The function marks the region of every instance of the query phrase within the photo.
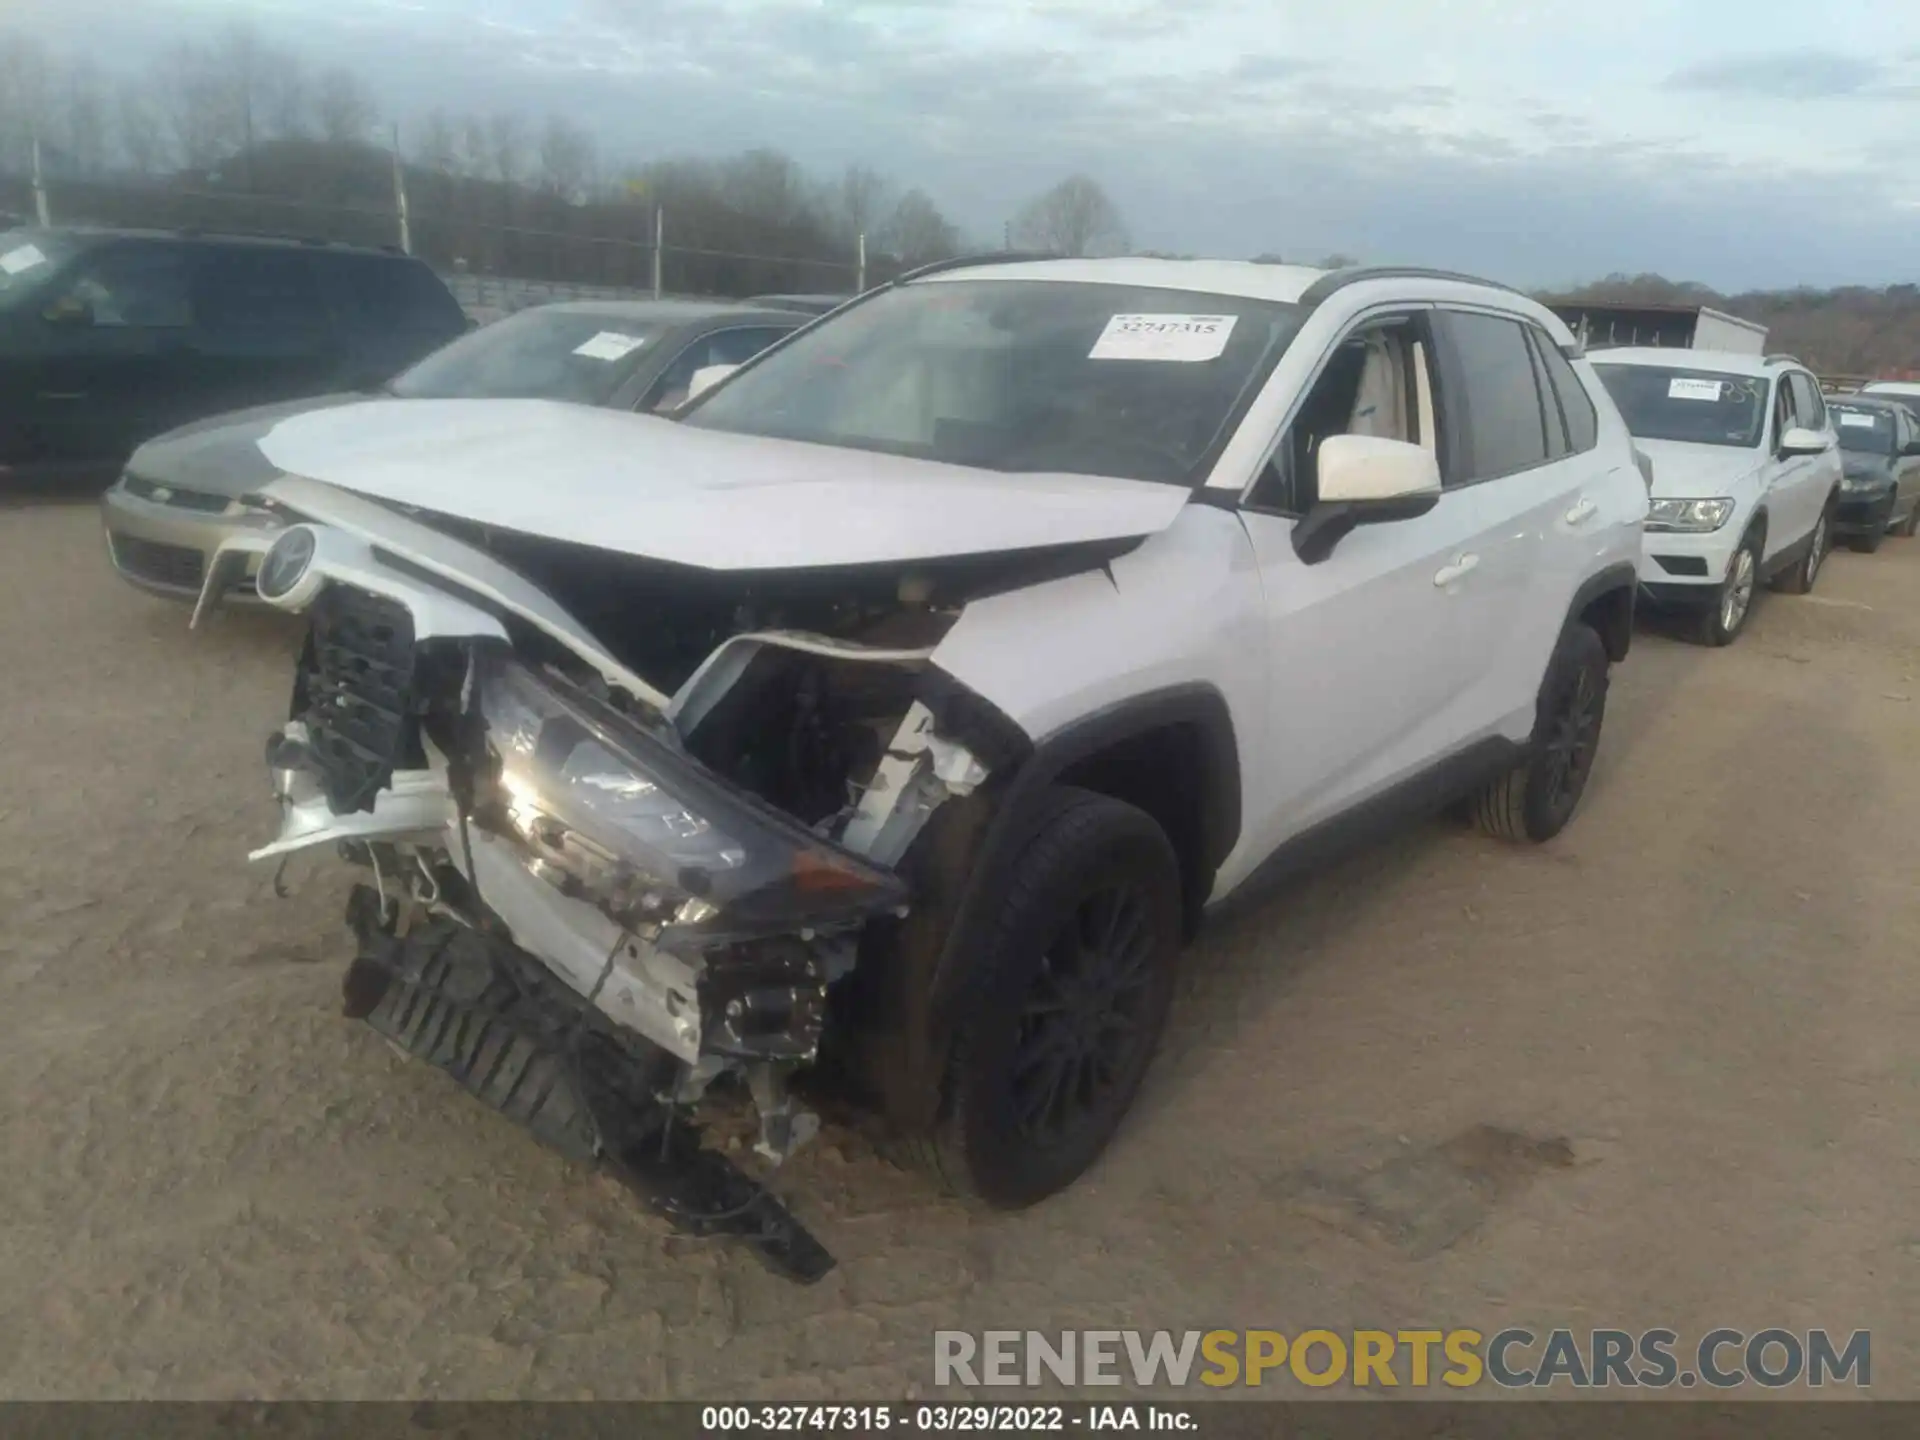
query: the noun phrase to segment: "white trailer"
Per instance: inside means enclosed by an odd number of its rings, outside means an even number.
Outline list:
[[[1633,345],[1717,350],[1756,355],[1765,354],[1767,327],[1705,306],[1692,306],[1566,301],[1551,306],[1590,350]]]

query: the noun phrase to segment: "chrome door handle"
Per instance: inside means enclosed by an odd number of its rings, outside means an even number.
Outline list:
[[[1476,554],[1463,554],[1434,574],[1433,582],[1436,587],[1444,587],[1464,577],[1475,569],[1480,561]]]
[[[1569,525],[1580,525],[1597,514],[1598,506],[1591,498],[1583,497],[1566,512],[1565,519]]]

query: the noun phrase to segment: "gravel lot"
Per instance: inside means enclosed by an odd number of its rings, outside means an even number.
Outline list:
[[[132,593],[107,572],[89,505],[24,505],[0,512],[0,748],[0,1148],[0,1397],[899,1397],[929,1388],[934,1328],[1566,1326],[1873,1328],[1875,1395],[1920,1397],[1912,1351],[1920,1335],[1920,976],[1912,942],[1920,930],[1920,541],[1835,558],[1810,599],[1768,596],[1735,648],[1710,653],[1646,632],[1617,678],[1598,771],[1573,828],[1549,848],[1512,851],[1436,821],[1319,876],[1204,938],[1140,1109],[1092,1176],[1039,1210],[1008,1217],[949,1203],[882,1159],[865,1132],[835,1123],[779,1182],[842,1264],[813,1289],[776,1281],[747,1256],[669,1237],[610,1181],[568,1165],[337,1013],[345,876],[328,861],[295,866],[284,902],[243,858],[271,827],[260,752],[283,707],[294,632],[277,616],[234,614],[191,636],[182,609]]]

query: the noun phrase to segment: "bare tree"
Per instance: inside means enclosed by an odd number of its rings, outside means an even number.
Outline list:
[[[420,137],[415,153],[416,162],[431,172],[444,176],[452,176],[459,173],[459,135],[454,123],[443,110],[437,108],[428,114],[420,129]]]
[[[468,178],[479,178],[490,171],[490,146],[486,123],[479,116],[467,116],[460,122],[458,154],[458,173]]]
[[[105,165],[108,148],[108,128],[101,76],[97,65],[91,57],[84,56],[69,66],[59,82],[56,141],[67,163],[78,174],[89,176],[97,174]]]
[[[235,143],[237,138],[230,129],[230,113],[224,103],[223,89],[210,55],[199,47],[183,42],[169,52],[161,64],[159,93],[166,126],[179,162],[190,169],[210,169]]]
[[[165,164],[168,152],[167,139],[156,119],[153,107],[139,89],[122,85],[117,96],[116,126],[119,151],[129,169],[139,176],[151,176]]]
[[[861,234],[875,235],[897,202],[891,182],[869,166],[854,164],[848,166],[836,184],[830,188],[826,197],[826,209],[835,229],[849,240]]]
[[[313,98],[305,70],[293,56],[277,53],[270,55],[259,76],[258,92],[264,133],[281,138],[305,137],[309,132]]]
[[[1335,252],[1317,262],[1317,268],[1331,271],[1352,268],[1360,263],[1353,257],[1340,252]]]
[[[493,176],[503,185],[512,186],[521,176],[526,145],[525,128],[521,117],[511,112],[497,112],[488,119],[486,128],[487,150]]]
[[[1125,225],[1117,208],[1096,181],[1076,173],[1022,207],[1013,224],[1013,235],[1019,243],[1061,255],[1078,256],[1125,250],[1128,241]]]
[[[582,199],[592,178],[594,163],[594,148],[591,138],[578,127],[557,116],[550,116],[545,124],[538,150],[538,162],[542,187],[551,194],[570,202]]]
[[[790,223],[807,209],[805,180],[794,161],[783,153],[769,149],[756,149],[725,162],[719,167],[718,184],[722,197],[744,214],[760,221],[777,225]]]
[[[336,66],[319,76],[314,105],[322,138],[335,144],[364,142],[378,118],[376,107],[364,83],[350,71]]]
[[[881,229],[882,245],[905,265],[913,266],[951,257],[959,250],[959,233],[924,192],[916,188],[902,195]]]

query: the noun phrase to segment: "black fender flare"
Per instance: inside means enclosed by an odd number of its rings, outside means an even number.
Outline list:
[[[1617,637],[1602,635],[1607,644],[1610,659],[1617,662],[1625,658],[1629,647],[1639,584],[1638,568],[1633,562],[1621,561],[1607,566],[1587,578],[1576,590],[1567,610],[1564,625],[1572,625],[1599,599],[1615,593],[1623,593],[1621,604],[1624,610],[1621,632]]]
[[[891,1121],[919,1131],[936,1121],[952,1037],[965,1015],[965,987],[983,935],[1016,862],[1029,817],[1040,795],[1076,764],[1120,743],[1173,726],[1192,726],[1199,736],[1201,848],[1196,862],[1206,885],[1238,841],[1242,824],[1241,769],[1236,735],[1224,695],[1212,684],[1194,683],[1164,688],[1094,711],[1048,734],[970,796],[950,800],[935,811],[903,862],[902,871],[915,893],[914,909],[882,941],[885,953],[863,954],[860,969],[873,976],[870,1076]]]

